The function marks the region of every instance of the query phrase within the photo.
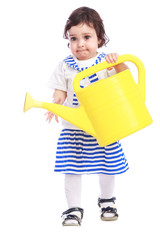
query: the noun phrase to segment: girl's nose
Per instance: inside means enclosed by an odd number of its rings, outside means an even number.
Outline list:
[[[84,45],[84,40],[82,39],[78,41],[78,45],[79,47],[83,47]]]

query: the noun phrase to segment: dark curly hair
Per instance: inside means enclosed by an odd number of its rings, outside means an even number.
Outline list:
[[[106,46],[106,45],[109,41],[109,39],[106,34],[105,31],[103,22],[99,14],[93,9],[86,7],[82,7],[73,11],[69,17],[66,23],[64,30],[64,35],[63,35],[65,39],[68,39],[68,30],[73,26],[75,26],[81,23],[84,23],[91,27],[94,27],[95,30],[97,35],[98,39],[101,40],[99,45],[97,46],[99,47]]]

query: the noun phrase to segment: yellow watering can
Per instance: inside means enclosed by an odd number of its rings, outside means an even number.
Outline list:
[[[147,126],[153,122],[151,117],[145,105],[145,71],[144,66],[141,60],[135,56],[128,54],[119,56],[117,63],[109,64],[105,61],[89,68],[77,74],[73,81],[73,87],[76,95],[80,103],[80,107],[76,108],[72,108],[53,103],[40,102],[35,100],[27,93],[24,107],[24,111],[26,111],[33,107],[44,108],[68,121],[96,138],[100,146],[106,146],[127,136]],[[135,83],[131,73],[128,69],[106,79],[102,79],[84,88],[80,88],[80,81],[84,78],[102,70],[126,61],[134,62],[138,70],[138,84]]]

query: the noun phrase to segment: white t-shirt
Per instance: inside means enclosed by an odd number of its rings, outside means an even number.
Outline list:
[[[62,90],[67,92],[67,97],[65,102],[64,105],[69,107],[76,108],[78,107],[73,105],[73,100],[74,90],[72,85],[74,77],[75,77],[78,72],[79,71],[72,68],[67,64],[63,61],[60,61],[58,65],[52,75],[47,85],[49,87],[54,90],[57,89]],[[77,64],[79,68],[91,67],[94,63],[95,65],[95,61],[98,55],[96,57],[86,60],[80,61],[75,57],[73,55],[73,57]],[[109,71],[107,69],[100,71],[96,73],[99,80],[100,79],[104,79],[113,75],[117,73],[115,71],[113,67],[113,70]],[[63,128],[72,129],[80,129],[63,119],[62,120],[62,124]],[[83,83],[84,87],[88,86],[90,83],[89,79],[88,77],[81,81],[85,81]]]

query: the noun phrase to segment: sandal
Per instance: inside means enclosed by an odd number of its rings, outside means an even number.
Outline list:
[[[83,216],[84,210],[82,208],[78,208],[79,207],[75,208],[71,208],[66,211],[62,213],[63,222],[62,223],[63,226],[80,226],[81,224],[81,223]],[[79,214],[76,215],[75,212],[79,212],[81,216],[81,217],[78,216]]]
[[[117,209],[114,207],[109,207],[111,206],[106,207],[102,207],[101,206],[101,204],[106,203],[110,203],[115,204],[115,202],[116,198],[114,197],[110,199],[100,199],[99,197],[98,202],[98,206],[100,207],[101,207],[101,214],[100,218],[101,216],[101,220],[106,221],[113,221],[118,219]]]

